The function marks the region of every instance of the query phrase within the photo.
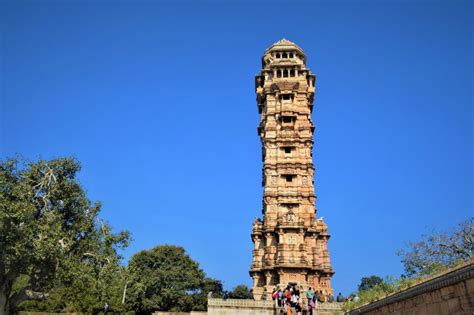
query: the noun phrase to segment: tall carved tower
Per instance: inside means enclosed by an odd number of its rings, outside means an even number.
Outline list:
[[[263,173],[262,184],[264,188],[263,201],[263,220],[257,218],[254,222],[251,236],[254,243],[253,258],[250,274],[253,279],[253,291],[255,299],[269,299],[274,286],[286,287],[290,283],[298,284],[305,291],[309,286],[326,294],[333,294],[330,284],[331,277],[334,273],[330,263],[327,242],[330,236],[327,231],[327,226],[322,219],[316,219],[314,180],[314,168],[312,156],[314,125],[311,118],[315,88],[315,77],[306,66],[306,57],[301,48],[286,39],[282,39],[266,50],[262,59],[262,68],[255,81],[258,109],[261,116],[258,130],[262,145]]]

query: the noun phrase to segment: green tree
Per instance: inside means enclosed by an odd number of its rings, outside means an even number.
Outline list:
[[[240,284],[242,285],[237,285],[230,293],[230,298],[235,299],[247,299],[251,298],[251,295],[250,290],[246,285]]]
[[[410,277],[428,275],[445,268],[449,268],[454,266],[460,262],[469,260],[473,258],[474,248],[474,218],[470,218],[457,226],[454,230],[449,233],[445,232],[435,232],[426,236],[422,236],[421,240],[417,242],[409,242],[407,250],[401,250],[397,253],[402,259],[406,275]]]
[[[122,312],[126,311],[125,305],[122,304],[122,296],[125,284],[125,272],[124,267],[108,264],[97,274],[89,265],[77,265],[85,268],[76,269],[70,276],[68,281],[61,282],[57,281],[53,287],[48,293],[48,298],[43,301],[31,301],[25,302],[19,306],[19,310],[32,311],[57,312],[83,312],[89,314],[93,314],[103,309],[105,301],[109,305],[112,311],[118,312]]]
[[[206,294],[207,298],[207,294],[211,292],[213,297],[217,298],[221,298],[223,295],[224,289],[223,291],[223,286],[222,281],[211,278],[205,278],[204,281],[203,286],[202,293]]]
[[[195,295],[202,292],[205,277],[204,272],[200,269],[198,264],[186,254],[184,248],[171,245],[161,245],[148,250],[144,250],[132,256],[128,267],[129,275],[129,286],[126,299],[130,308],[140,313],[147,313],[158,310],[163,311],[188,311],[192,310]]]
[[[207,304],[208,294],[211,293],[212,298],[219,298],[223,297],[223,286],[222,281],[210,278],[205,278],[202,286],[201,290],[194,295],[193,310],[196,311],[207,311]]]
[[[76,177],[81,165],[75,160],[70,158],[61,158],[52,160],[25,163],[15,159],[0,161],[0,250],[0,315],[14,313],[20,303],[30,300],[44,300],[60,285],[83,292],[90,292],[103,298],[105,294],[103,288],[107,281],[106,270],[116,267],[119,257],[116,250],[128,244],[128,233],[124,232],[112,234],[109,226],[97,218],[101,207],[100,203],[91,204]],[[80,288],[70,284],[79,283],[79,278],[88,276],[95,277],[94,286]],[[92,283],[85,281],[86,285]]]
[[[361,291],[365,291],[373,288],[383,283],[383,279],[375,275],[373,275],[369,277],[364,277],[362,278],[358,288],[360,292]]]

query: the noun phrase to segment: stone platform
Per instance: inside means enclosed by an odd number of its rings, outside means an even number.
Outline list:
[[[276,310],[274,306],[274,302],[270,300],[258,300],[228,299],[226,300],[214,298],[210,298],[208,301],[208,315],[279,315],[279,310]],[[341,315],[345,312],[341,311],[342,303],[323,303],[319,304],[315,315]]]

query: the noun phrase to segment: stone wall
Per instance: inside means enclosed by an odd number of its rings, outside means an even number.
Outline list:
[[[265,300],[250,300],[228,299],[227,300],[210,298],[212,299],[208,299],[208,315],[279,315],[279,312],[275,309],[273,301]],[[342,315],[341,307],[341,303],[323,303],[318,305],[318,315]]]
[[[165,312],[157,311],[152,314],[154,315],[207,315],[207,312],[197,312],[193,311],[189,312]]]
[[[19,314],[17,315],[86,315],[82,313],[58,313],[38,312],[32,312],[22,311],[17,313]],[[154,315],[207,315],[207,312],[193,312],[195,311],[189,312],[163,312],[157,311],[152,314]],[[109,314],[115,314],[113,312]],[[130,312],[126,314],[134,313]],[[102,312],[99,314],[103,314]]]
[[[350,315],[360,314],[373,315],[441,315],[450,314],[469,315],[474,314],[474,264],[471,262],[470,264],[418,284],[401,292],[396,293],[385,298],[358,308],[348,313]]]
[[[208,299],[208,312],[163,312],[157,311],[152,314],[155,315],[279,315],[280,313],[275,310],[273,301],[263,300],[255,301],[257,300],[228,299],[226,300],[214,298]],[[342,303],[322,303],[318,304],[317,315],[341,315],[344,313],[341,309]],[[54,313],[32,312],[19,312],[19,315],[84,315],[80,313]]]

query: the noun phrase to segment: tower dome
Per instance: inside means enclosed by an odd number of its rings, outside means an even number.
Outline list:
[[[272,51],[285,50],[290,50],[288,51],[294,50],[298,51],[301,55],[306,56],[303,50],[297,45],[293,42],[284,38],[276,42],[265,51],[265,55],[268,52]]]
[[[273,45],[266,49],[264,54],[262,57],[262,67],[264,68],[271,65],[277,65],[281,63],[288,64],[298,64],[304,66],[306,61],[306,56],[303,50],[299,46],[292,42],[284,38],[273,44]]]

